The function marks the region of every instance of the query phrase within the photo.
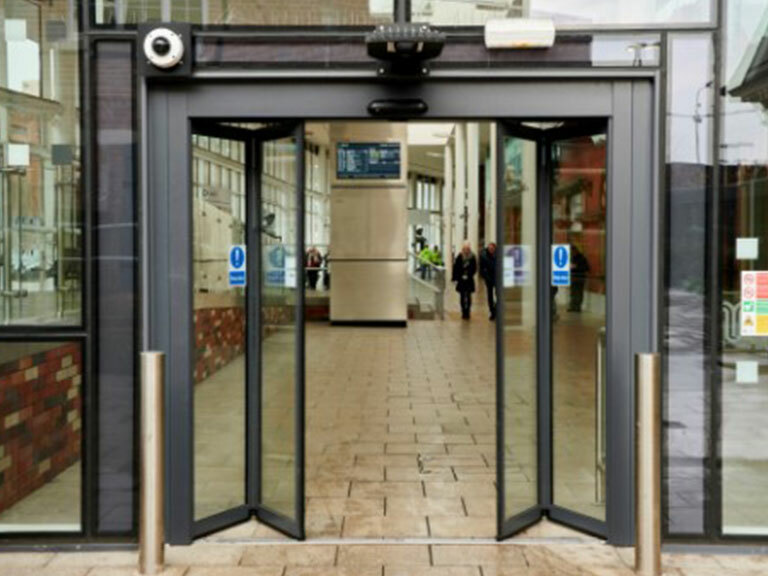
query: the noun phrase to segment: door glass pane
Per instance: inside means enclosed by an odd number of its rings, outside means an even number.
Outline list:
[[[503,333],[504,367],[504,478],[505,518],[511,517],[538,504],[537,478],[537,327],[536,259],[537,143],[512,137],[505,137],[503,142],[504,180],[502,184],[503,236]]]
[[[244,186],[238,185],[235,190],[230,184],[245,180],[245,164],[229,155],[222,155],[220,146],[214,150],[210,144],[215,140],[192,135],[193,162],[200,168],[193,172],[194,368],[194,518],[198,520],[245,503],[246,462],[245,441],[246,374],[245,370],[246,328],[245,287],[230,287],[228,275],[230,246],[245,244]],[[230,169],[234,174],[228,186],[210,184],[199,175]],[[229,151],[244,148],[244,142],[229,141]]]
[[[266,508],[293,519],[296,514],[296,372],[298,338],[296,326],[296,315],[298,311],[297,267],[296,140],[290,137],[262,144],[261,203],[261,318],[262,322],[261,379],[261,504]]]
[[[553,498],[556,505],[601,520],[605,520],[605,435],[604,417],[605,379],[604,375],[606,308],[606,138],[604,133],[555,142],[552,147],[552,202],[551,207],[552,243],[570,246],[570,284],[566,286],[552,286],[552,318],[553,470]]]

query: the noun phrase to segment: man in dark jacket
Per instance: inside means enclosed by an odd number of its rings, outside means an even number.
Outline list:
[[[489,319],[494,320],[496,316],[496,303],[497,299],[496,286],[496,244],[491,242],[480,252],[480,267],[479,272],[481,277],[484,281],[486,287],[489,312]]]
[[[584,294],[584,290],[590,268],[588,261],[584,254],[579,249],[574,244],[571,248],[571,279],[569,312],[581,312]]]
[[[456,284],[456,290],[460,295],[460,301],[462,312],[462,318],[466,320],[470,320],[471,296],[475,289],[475,282],[474,277],[477,272],[477,258],[472,252],[470,243],[468,241],[463,244],[462,249],[455,259],[453,268],[452,279]]]

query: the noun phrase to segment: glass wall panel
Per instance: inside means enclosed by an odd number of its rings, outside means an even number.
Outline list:
[[[579,24],[587,26],[594,24],[655,24],[708,23],[712,18],[713,13],[712,0],[505,0],[411,0],[412,21],[428,22],[440,25],[482,25],[490,19],[509,18],[551,18],[557,23]]]
[[[299,295],[297,283],[298,267],[301,262],[296,251],[297,236],[296,173],[296,142],[294,137],[263,142],[261,169],[261,303],[262,339],[261,348],[261,502],[264,507],[292,519],[296,518],[297,503],[296,468],[296,365],[298,340],[296,318]]]
[[[127,532],[133,528],[137,496],[134,468],[136,461],[135,430],[135,368],[137,356],[136,337],[136,244],[137,211],[135,166],[136,144],[134,94],[133,44],[129,42],[101,42],[96,45],[95,89],[97,122],[96,169],[96,242],[99,254],[96,264],[98,345],[96,349],[99,413],[109,415],[98,419],[98,528],[100,532]]]
[[[0,343],[0,461],[0,533],[34,531],[57,532],[75,532],[81,529],[81,505],[82,389],[84,367],[82,349],[78,342],[5,342]]]
[[[608,197],[606,182],[606,134],[600,133],[594,135],[555,141],[551,148],[551,207],[552,245],[570,245],[570,285],[551,287],[551,298],[553,478],[553,501],[557,506],[605,521],[605,476],[604,435],[605,386],[610,385],[598,370],[598,358],[606,356],[606,220]]]
[[[205,25],[261,25],[306,26],[369,25],[393,21],[395,0],[194,0],[91,0],[96,24],[113,25],[133,25],[141,22],[160,21],[188,22]]]
[[[707,204],[712,182],[713,49],[711,36],[704,34],[675,34],[669,36],[666,155],[666,197],[667,227],[665,240],[666,312],[664,351],[666,358],[663,406],[665,457],[663,469],[664,525],[669,534],[702,534],[705,529],[705,514],[709,482],[708,473],[710,398],[707,373],[707,316],[705,288],[707,284]]]
[[[237,189],[200,181],[193,175],[194,364],[193,368],[194,408],[194,519],[199,520],[245,503],[246,493],[246,301],[244,287],[229,287],[228,275],[230,246],[245,245],[245,162],[234,158],[245,158],[243,142],[229,141],[224,155],[220,139],[192,135],[193,159],[209,167],[208,173],[226,168],[233,172],[235,182],[241,182]]]
[[[502,205],[504,226],[502,243],[504,274],[503,288],[504,404],[504,485],[505,519],[530,509],[538,504],[537,363],[537,271],[535,266],[537,255],[537,146],[535,142],[505,136],[503,144],[505,170],[504,175]]]
[[[0,15],[0,324],[71,325],[81,323],[82,255],[82,218],[78,51],[75,3],[63,0],[41,3],[28,0],[5,0]]]
[[[726,96],[722,101],[720,160],[721,188],[720,218],[721,230],[720,259],[722,299],[721,322],[721,454],[722,462],[721,499],[722,533],[729,535],[768,535],[768,363],[768,284],[755,282],[757,300],[749,298],[750,282],[746,272],[768,270],[768,101],[744,91],[742,84],[757,48],[765,39],[768,8],[763,0],[727,1],[726,29],[724,51],[724,79],[727,91],[733,90],[742,96]]]

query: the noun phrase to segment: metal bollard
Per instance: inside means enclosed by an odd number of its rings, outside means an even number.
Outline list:
[[[661,363],[659,354],[636,354],[635,365],[636,407],[636,531],[635,572],[644,576],[659,576],[661,572]]]
[[[164,374],[165,355],[160,352],[141,352],[141,454],[139,540],[139,573],[143,575],[154,575],[163,572],[164,556]]]

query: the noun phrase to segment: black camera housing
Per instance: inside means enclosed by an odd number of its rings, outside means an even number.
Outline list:
[[[371,33],[367,34],[365,39],[368,55],[383,62],[379,69],[379,75],[413,77],[425,76],[429,74],[429,67],[427,62],[439,56],[442,52],[445,41],[445,35],[426,24],[412,23],[390,24],[377,26]]]

